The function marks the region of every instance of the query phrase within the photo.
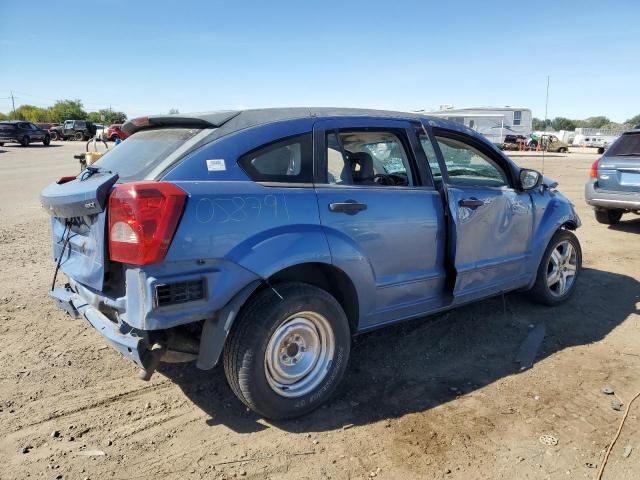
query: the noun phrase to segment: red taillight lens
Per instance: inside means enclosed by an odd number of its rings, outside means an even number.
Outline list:
[[[598,172],[598,164],[600,159],[597,159],[591,166],[590,173],[590,177],[593,178],[597,178]]]
[[[115,186],[109,198],[108,213],[109,256],[112,261],[141,265],[156,263],[163,260],[169,247],[183,211],[187,195],[184,191],[172,183],[156,182],[134,182]]]
[[[78,177],[74,176],[64,176],[60,178],[56,183],[60,185],[67,183],[76,179]]]
[[[148,117],[139,117],[131,120],[131,123],[136,126],[147,126],[151,123],[150,122]]]

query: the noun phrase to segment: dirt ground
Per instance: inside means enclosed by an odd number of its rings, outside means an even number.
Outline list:
[[[78,171],[73,155],[84,148],[75,142],[48,147],[0,147],[0,433],[0,478],[92,479],[325,478],[568,479],[593,478],[623,414],[610,408],[612,397],[600,392],[608,384],[625,404],[640,388],[640,248],[640,218],[629,216],[616,228],[597,224],[583,198],[583,186],[596,155],[592,152],[546,155],[544,173],[560,182],[560,189],[576,204],[584,225],[577,233],[582,243],[585,269],[574,298],[562,307],[551,309],[532,304],[520,293],[492,299],[447,313],[380,330],[356,339],[347,377],[332,402],[298,421],[267,423],[242,407],[227,387],[221,368],[203,373],[188,365],[166,367],[147,384],[136,378],[137,369],[104,344],[87,322],[71,320],[53,306],[47,296],[53,273],[47,215],[39,208],[38,193],[50,180]],[[640,400],[634,404],[605,470],[604,479],[640,479]],[[547,332],[533,367],[522,371],[514,358],[528,333],[544,325]],[[517,156],[519,164],[542,169],[540,156]],[[555,436],[558,445],[545,447],[538,439],[546,434]]]

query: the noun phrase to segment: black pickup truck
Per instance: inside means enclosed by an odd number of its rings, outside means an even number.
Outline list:
[[[92,122],[81,120],[66,120],[63,124],[49,130],[50,135],[52,140],[87,140],[95,136],[97,130],[95,126]]]

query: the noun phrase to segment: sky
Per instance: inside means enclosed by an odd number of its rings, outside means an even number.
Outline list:
[[[0,0],[0,112],[10,111],[12,90],[17,104],[51,105],[57,99],[81,99],[88,111],[111,107],[133,116],[166,112],[175,107],[183,113],[208,110],[292,106],[364,107],[402,110],[437,109],[439,105],[452,104],[457,108],[477,106],[513,106],[531,108],[535,117],[544,118],[547,75],[550,79],[548,117],[584,118],[602,114],[619,123],[640,113],[640,1],[542,1],[532,2],[476,0],[420,1],[246,1],[81,1],[65,0],[57,10],[45,1]]]

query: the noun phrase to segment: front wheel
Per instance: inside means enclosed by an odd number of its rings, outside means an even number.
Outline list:
[[[20,142],[21,146],[26,147],[29,145],[30,141],[29,137],[28,136],[24,136],[21,140]]]
[[[599,208],[595,210],[595,217],[597,222],[602,224],[611,225],[617,224],[620,221],[624,211],[617,209],[603,209]]]
[[[50,134],[52,140],[56,141],[60,139],[60,135],[55,131],[51,131]]]
[[[320,406],[332,395],[343,376],[348,362],[351,338],[349,325],[345,314],[339,303],[327,292],[314,286],[301,283],[284,283],[274,286],[278,294],[269,288],[261,291],[243,308],[228,338],[224,353],[224,368],[229,385],[238,398],[247,406],[264,417],[278,420],[300,416]]]
[[[82,141],[84,138],[84,133],[79,131],[74,134],[74,139],[78,141]]]
[[[43,140],[43,144],[46,146],[49,146],[50,144],[51,139],[49,135],[46,135]]]
[[[574,293],[577,280],[581,272],[582,260],[581,246],[577,238],[572,232],[565,230],[559,230],[553,236],[546,249],[539,266],[534,286],[531,291],[532,297],[538,302],[546,305],[555,306],[568,300]]]

